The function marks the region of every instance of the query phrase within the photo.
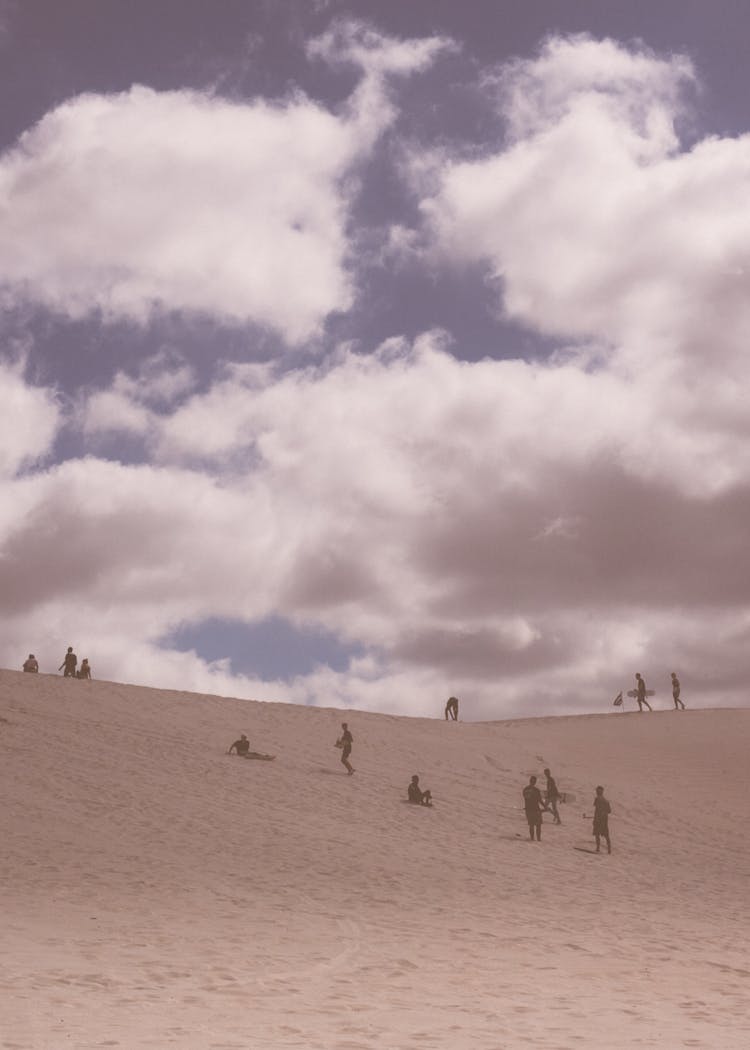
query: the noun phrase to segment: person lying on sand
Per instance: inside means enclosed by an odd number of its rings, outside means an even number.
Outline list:
[[[245,734],[241,734],[240,740],[235,740],[226,753],[231,755],[235,750],[239,757],[250,759],[259,759],[270,760],[276,756],[250,751],[249,739]]]
[[[419,786],[419,778],[416,774],[411,777],[411,782],[408,787],[408,800],[410,803],[429,806],[431,803],[431,792],[428,790],[422,790]]]

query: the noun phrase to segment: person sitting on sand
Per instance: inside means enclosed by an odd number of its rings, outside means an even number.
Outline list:
[[[411,782],[408,787],[408,800],[410,803],[428,806],[431,806],[431,792],[428,790],[422,790],[419,786],[419,778],[416,774],[411,777]]]
[[[63,662],[57,670],[63,670],[63,677],[76,677],[77,655],[73,652],[73,648],[69,646]]]
[[[92,676],[88,658],[84,658],[79,669],[78,669],[76,677],[79,679],[87,680],[91,680]]]
[[[600,839],[604,837],[607,847],[607,852],[611,854],[611,844],[608,825],[608,817],[611,811],[611,807],[609,802],[604,796],[604,788],[601,786],[596,786],[596,796],[594,800],[593,835],[595,836],[596,848],[596,853],[600,852]]]
[[[542,812],[543,803],[541,791],[536,787],[537,777],[532,775],[527,786],[522,791],[526,816],[529,827],[530,838],[533,842],[536,833],[536,837],[537,841],[541,841]]]
[[[250,759],[272,760],[276,756],[263,753],[255,752],[250,750],[249,740],[245,734],[241,734],[240,739],[232,743],[226,754],[232,754],[234,750],[239,757]]]
[[[23,672],[38,673],[39,669],[39,665],[33,653],[31,653],[23,665]]]
[[[458,698],[452,696],[448,700],[445,707],[445,720],[451,719],[455,721],[458,721],[459,702]]]
[[[681,687],[680,682],[675,672],[671,672],[672,688],[672,692],[675,709],[680,709],[684,710],[685,708],[684,702],[681,700],[680,695]]]
[[[342,728],[343,732],[336,742],[336,747],[342,748],[341,761],[347,769],[348,775],[352,775],[355,771],[348,759],[351,753],[353,741],[353,736],[349,729],[347,723],[342,723]]]

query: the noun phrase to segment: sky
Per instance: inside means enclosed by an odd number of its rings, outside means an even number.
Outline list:
[[[96,678],[252,698],[440,717],[448,695],[457,695],[469,720],[604,711],[640,671],[660,706],[671,706],[670,671],[678,672],[687,706],[741,705],[750,672],[750,574],[746,550],[750,510],[750,262],[749,9],[744,1],[466,0],[213,0],[84,0],[0,0],[0,665],[17,668],[34,651],[44,671],[56,671],[68,644],[90,660]]]

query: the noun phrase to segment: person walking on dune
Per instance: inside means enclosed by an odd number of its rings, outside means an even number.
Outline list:
[[[545,808],[552,811],[553,817],[554,824],[561,825],[561,820],[558,812],[557,805],[560,795],[555,781],[551,774],[549,769],[545,768],[544,772],[546,779]]]
[[[342,733],[336,742],[336,747],[342,748],[341,762],[346,768],[349,776],[353,774],[355,770],[349,761],[349,757],[351,753],[353,742],[353,737],[349,729],[347,723],[342,723]]]
[[[450,720],[458,721],[459,703],[458,698],[452,696],[448,700],[445,707],[445,720]]]
[[[77,655],[73,652],[73,648],[69,646],[65,655],[63,662],[57,670],[63,670],[63,677],[76,677]]]
[[[639,712],[643,712],[643,703],[651,712],[652,709],[646,698],[646,684],[640,673],[636,673],[636,697],[639,708]]]
[[[522,790],[526,817],[529,828],[530,840],[534,840],[536,831],[536,840],[541,841],[542,812],[543,804],[542,795],[540,789],[536,787],[537,777],[532,775],[527,786]]]
[[[611,811],[611,807],[609,802],[604,795],[604,788],[601,786],[596,786],[596,796],[594,800],[593,834],[595,838],[596,848],[596,852],[600,853],[600,841],[603,837],[607,846],[607,852],[611,854],[611,844],[608,825],[608,818]]]
[[[672,671],[671,675],[672,685],[672,694],[676,711],[680,709],[685,710],[685,705],[680,697],[681,685],[676,673]]]

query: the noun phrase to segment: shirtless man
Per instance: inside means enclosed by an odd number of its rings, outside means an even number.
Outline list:
[[[355,771],[348,759],[351,753],[353,741],[353,737],[349,729],[347,723],[342,723],[342,733],[335,745],[342,749],[341,761],[347,769],[348,775],[352,775]]]

